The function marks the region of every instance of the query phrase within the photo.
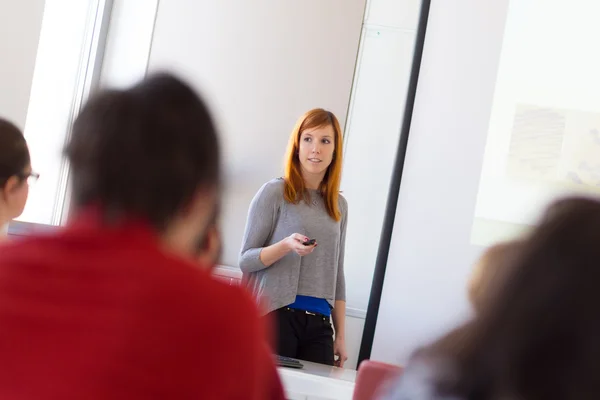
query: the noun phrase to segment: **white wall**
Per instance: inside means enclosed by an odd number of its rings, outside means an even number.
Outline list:
[[[0,7],[0,116],[11,120],[23,129],[25,124],[39,39],[45,0],[0,0]]]
[[[169,69],[178,72],[199,88],[209,102],[221,129],[226,183],[224,194],[222,227],[224,240],[223,264],[236,266],[249,203],[260,186],[266,181],[282,175],[283,158],[289,134],[299,116],[313,107],[324,107],[332,110],[344,124],[349,101],[363,15],[365,0],[252,1],[236,0],[201,2],[190,0],[164,0],[159,2],[149,65],[150,70]]]
[[[481,248],[470,245],[470,235],[502,40],[508,1],[453,0],[449,1],[432,1],[420,75],[397,212],[372,352],[373,359],[391,362],[403,362],[418,345],[430,340],[469,313],[465,292],[466,279]]]

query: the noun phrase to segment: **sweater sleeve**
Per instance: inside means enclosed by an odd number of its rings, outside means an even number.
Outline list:
[[[345,283],[344,260],[345,249],[346,233],[347,224],[348,216],[348,205],[346,199],[340,195],[340,202],[342,214],[342,217],[340,225],[341,232],[340,233],[340,249],[338,261],[338,267],[336,287],[335,300],[346,301],[346,287]]]
[[[265,184],[256,194],[251,203],[249,208],[239,261],[239,266],[243,273],[249,273],[259,271],[268,267],[260,260],[260,254],[272,234],[275,224],[276,224],[282,197],[282,191],[281,186],[276,182],[272,181]]]

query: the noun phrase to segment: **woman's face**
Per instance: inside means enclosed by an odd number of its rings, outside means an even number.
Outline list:
[[[1,198],[2,207],[4,210],[3,214],[10,219],[18,218],[22,213],[26,204],[29,192],[29,185],[28,181],[31,174],[31,166],[25,169],[23,176],[26,178],[14,176],[8,179],[6,183],[2,189]]]
[[[325,174],[333,159],[335,147],[335,132],[331,125],[304,130],[300,136],[299,149],[299,158],[303,175],[319,176],[322,178]]]

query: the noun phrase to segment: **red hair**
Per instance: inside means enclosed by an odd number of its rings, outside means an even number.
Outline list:
[[[308,111],[299,118],[290,136],[288,148],[286,153],[284,195],[285,200],[290,203],[297,203],[302,199],[307,200],[307,192],[300,168],[299,149],[300,137],[305,130],[330,126],[334,129],[334,152],[332,161],[327,170],[319,189],[324,198],[327,211],[331,218],[338,222],[341,218],[341,213],[339,209],[339,192],[341,180],[342,162],[342,134],[339,122],[333,113],[319,108]]]

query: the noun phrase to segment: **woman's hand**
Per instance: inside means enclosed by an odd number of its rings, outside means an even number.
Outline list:
[[[292,251],[301,256],[304,256],[311,253],[316,246],[316,242],[314,245],[305,246],[301,244],[308,240],[306,236],[295,233],[286,238],[285,238],[274,244],[263,248],[260,253],[260,260],[267,268],[284,257]]]
[[[301,256],[305,256],[313,252],[314,248],[317,246],[316,242],[312,245],[304,245],[302,244],[310,239],[305,236],[297,233],[295,233],[284,239],[286,244],[291,252],[292,251]]]
[[[345,340],[341,338],[336,338],[334,341],[334,356],[335,356],[339,357],[334,361],[334,365],[337,367],[343,368],[345,362],[347,361],[348,357],[347,353],[346,348]]]

